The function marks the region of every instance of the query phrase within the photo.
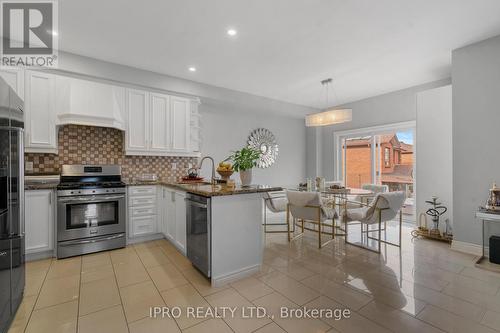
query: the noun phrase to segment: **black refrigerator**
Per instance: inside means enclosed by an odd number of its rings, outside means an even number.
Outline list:
[[[23,102],[4,80],[0,78],[0,333],[6,333],[22,300],[25,283],[25,249],[24,216],[24,141]]]

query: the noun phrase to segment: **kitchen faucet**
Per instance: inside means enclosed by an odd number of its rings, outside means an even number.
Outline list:
[[[211,184],[214,185],[216,184],[215,171],[215,163],[213,158],[209,156],[206,156],[201,159],[197,168],[199,170],[201,170],[202,165],[205,159],[209,159],[212,163],[212,171]]]

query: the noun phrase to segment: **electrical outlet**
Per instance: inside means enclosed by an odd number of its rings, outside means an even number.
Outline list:
[[[25,171],[29,172],[33,172],[33,162],[29,161],[31,162],[26,162],[25,165]]]
[[[174,170],[178,169],[177,168],[177,164],[178,163],[174,162],[171,164],[171,169]]]

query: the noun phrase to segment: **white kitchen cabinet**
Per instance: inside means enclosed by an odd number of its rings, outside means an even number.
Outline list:
[[[170,123],[169,100],[169,96],[151,92],[150,97],[150,151],[165,153],[169,151],[171,140],[170,136],[171,134]]]
[[[126,155],[178,156],[191,156],[199,154],[199,150],[193,151],[191,141],[191,115],[192,111],[190,105],[191,101],[186,98],[139,90],[127,89],[127,118],[126,145],[125,149]]]
[[[25,152],[52,153],[57,153],[57,145],[55,103],[55,76],[44,72],[26,71],[25,76],[25,131],[26,135],[25,142]]]
[[[191,126],[190,119],[191,112],[189,99],[184,98],[180,97],[173,96],[170,98],[171,120],[172,142],[171,147],[172,151],[179,152],[187,152],[191,149],[190,137],[191,139],[190,130]]]
[[[166,238],[180,250],[184,255],[186,252],[186,210],[185,199],[186,195],[185,192],[175,190],[168,187],[162,187],[162,196],[163,200],[160,208],[162,216],[162,232]]]
[[[175,194],[175,242],[177,246],[181,251],[181,252],[186,253],[186,205],[185,200],[186,196],[185,192],[176,191]]]
[[[158,233],[157,190],[157,186],[130,186],[128,189],[128,211],[129,227],[128,231],[129,233],[128,237],[132,238],[140,236],[144,236]]]
[[[16,93],[20,98],[24,100],[24,71],[21,69],[3,69],[1,70],[0,71],[0,77],[3,78]]]
[[[25,222],[26,244],[26,254],[36,253],[53,250],[54,248],[54,232],[55,224],[54,191],[50,190],[30,190],[25,192]]]
[[[127,89],[126,96],[127,103],[126,107],[127,113],[126,149],[127,153],[139,153],[148,151],[149,147],[149,132],[150,128],[149,119],[149,93],[145,91],[131,89]]]

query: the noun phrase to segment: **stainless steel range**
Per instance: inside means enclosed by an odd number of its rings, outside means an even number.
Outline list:
[[[126,247],[126,190],[125,185],[121,180],[121,167],[117,165],[63,165],[60,184],[57,188],[57,257],[62,258],[117,248]]]

